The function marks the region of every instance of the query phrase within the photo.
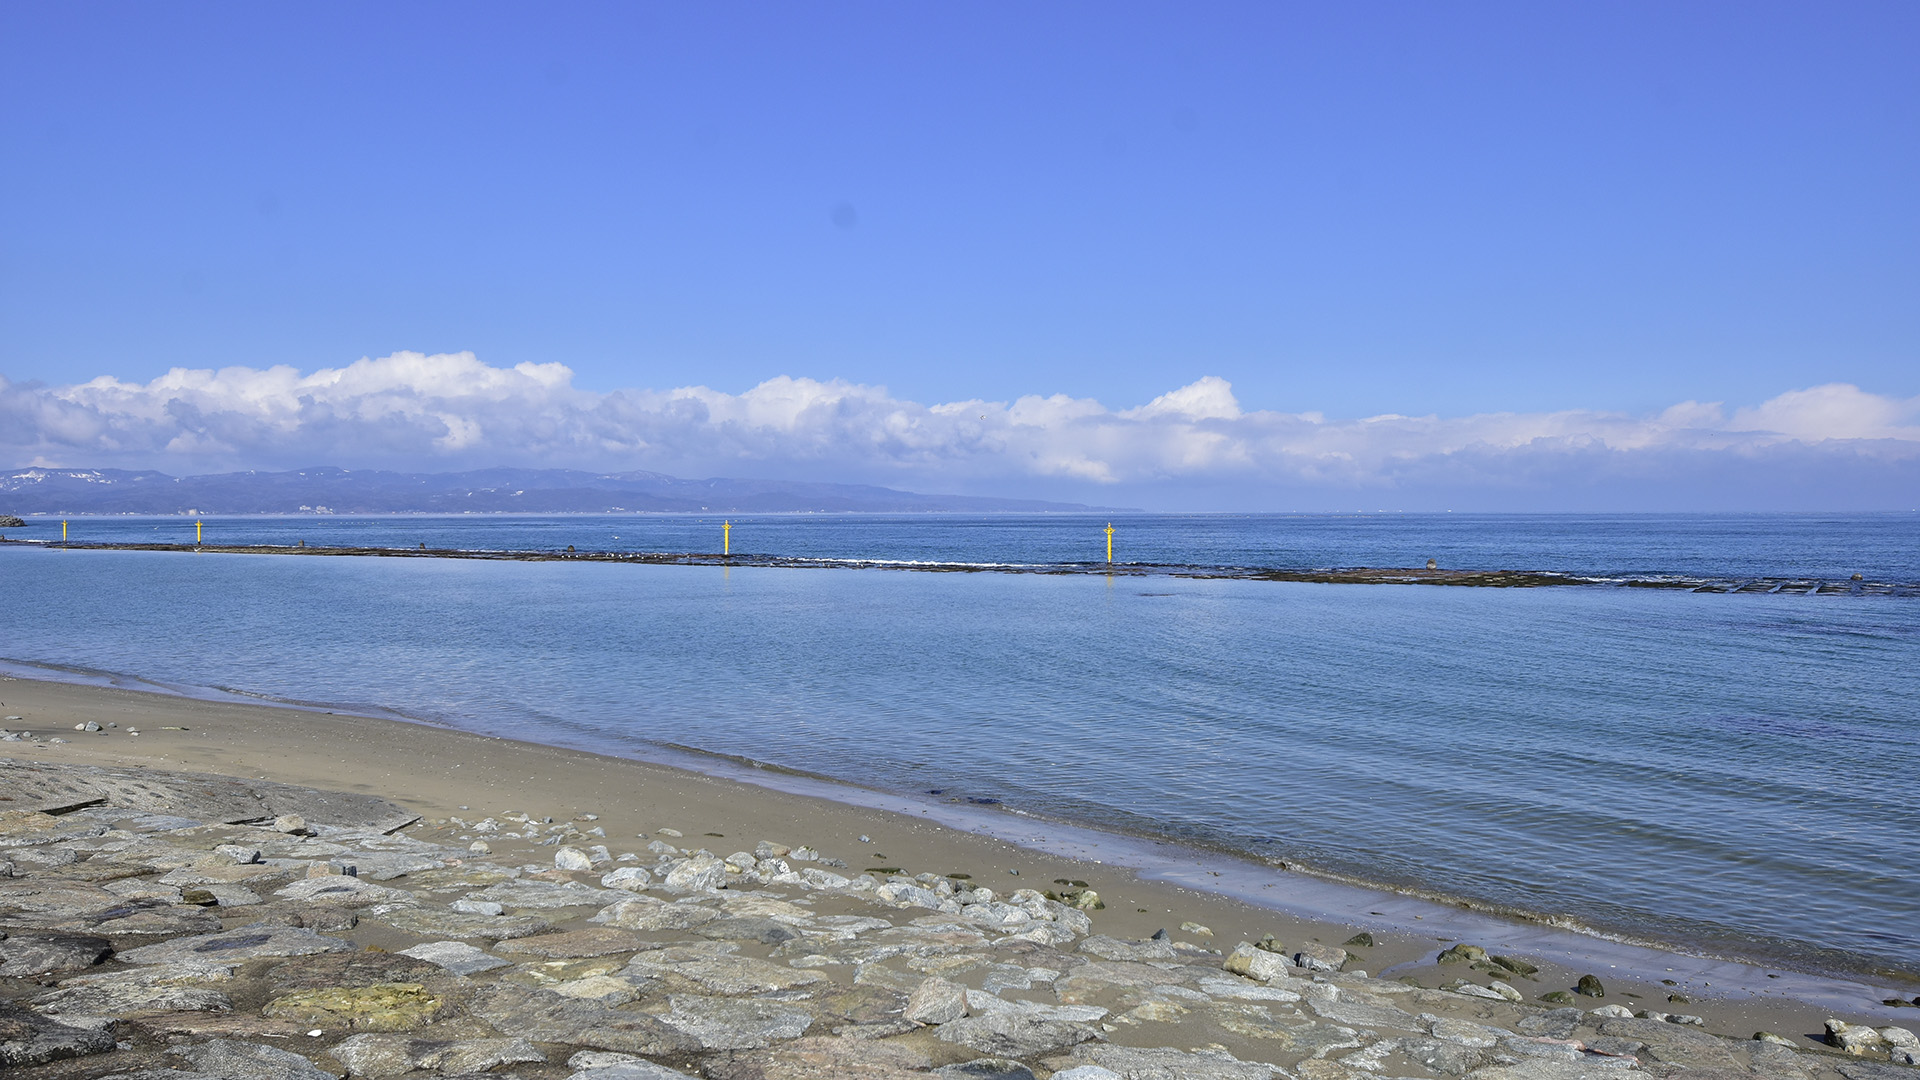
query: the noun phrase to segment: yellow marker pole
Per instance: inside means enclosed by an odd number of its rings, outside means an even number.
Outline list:
[[[68,522],[64,520],[62,522],[62,539],[64,543],[67,540],[68,534]]]
[[[723,521],[723,554],[730,556],[730,534],[731,526],[730,521]]]
[[[1110,564],[1113,560],[1113,535],[1115,531],[1113,526],[1110,522],[1105,529],[1107,544],[1107,562]]]
[[[203,522],[196,519],[196,545],[201,545],[203,534]]]

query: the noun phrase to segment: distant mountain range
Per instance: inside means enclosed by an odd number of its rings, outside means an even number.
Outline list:
[[[412,473],[322,467],[282,472],[246,472],[176,477],[154,471],[32,468],[0,476],[0,515],[69,514],[439,513],[686,512],[1073,512],[1107,509],[1076,504],[1000,498],[921,494],[873,486],[723,478],[688,480],[652,472],[594,473],[574,470],[497,468],[455,473]]]

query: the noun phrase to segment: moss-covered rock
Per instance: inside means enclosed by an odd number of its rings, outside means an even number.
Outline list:
[[[360,987],[332,987],[298,990],[275,999],[263,1011],[264,1016],[335,1028],[345,1027],[355,1031],[392,1032],[411,1030],[432,1023],[445,1005],[444,999],[413,983],[383,983]]]

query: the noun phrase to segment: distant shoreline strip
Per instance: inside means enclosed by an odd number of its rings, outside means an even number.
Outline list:
[[[1920,584],[1828,580],[1812,578],[1593,577],[1546,571],[1350,567],[1344,568],[1282,568],[1124,562],[976,563],[746,554],[540,550],[503,550],[326,546],[79,542],[0,539],[0,545],[83,551],[128,551],[350,557],[424,558],[532,562],[584,562],[687,566],[893,570],[944,573],[986,573],[1070,576],[1169,577],[1196,579],[1371,585],[1419,585],[1494,588],[1526,588],[1574,586],[1640,588],[1709,593],[1920,596]]]

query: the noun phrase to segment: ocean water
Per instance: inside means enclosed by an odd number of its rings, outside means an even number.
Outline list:
[[[1031,813],[1298,863],[1342,875],[1573,920],[1631,937],[1818,968],[1920,973],[1920,597],[1724,594],[1600,587],[1481,589],[1129,577],[123,552],[0,546],[0,657],[344,707],[374,707],[471,730],[641,757],[669,744],[768,761],[863,785],[945,799],[990,800]],[[1117,557],[1162,563],[1297,566],[1414,565],[1622,574],[1920,581],[1920,516],[1476,517],[1441,515],[1338,517],[1139,516],[1116,520]],[[796,516],[735,519],[734,550],[832,557],[1027,563],[1090,561],[1103,555],[1105,521],[1079,517],[903,518]],[[715,551],[718,518],[662,517],[244,519],[208,521],[208,541],[492,548]],[[193,525],[174,519],[75,519],[75,540],[185,539]],[[8,537],[48,535],[45,520]]]

